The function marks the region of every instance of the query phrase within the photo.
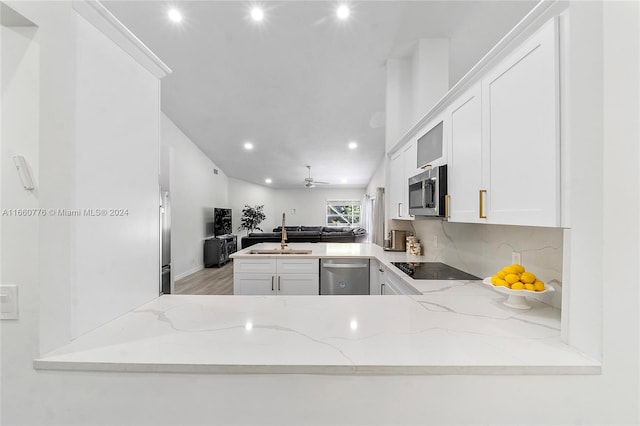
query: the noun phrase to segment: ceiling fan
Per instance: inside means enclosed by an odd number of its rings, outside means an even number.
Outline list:
[[[311,166],[307,164],[306,168],[307,167],[309,175],[308,177],[304,179],[305,181],[305,187],[308,188],[314,188],[316,184],[329,184],[329,182],[318,181],[314,180],[311,176]]]

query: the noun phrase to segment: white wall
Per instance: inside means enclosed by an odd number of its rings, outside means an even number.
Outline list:
[[[275,189],[251,183],[237,179],[229,178],[229,193],[230,205],[233,210],[233,216],[234,232],[240,224],[241,211],[245,204],[253,206],[263,204],[266,217],[260,228],[265,232],[271,232],[273,228],[281,225],[282,219],[282,212],[286,214],[286,226],[300,225],[323,226],[326,219],[326,200],[356,200],[361,201],[365,193],[365,189],[325,189],[318,187],[310,189]],[[238,233],[239,237],[247,232]]]
[[[463,7],[471,10],[456,27],[456,31],[450,36],[449,82],[451,87],[455,84],[503,37],[508,33],[517,22],[521,19],[536,5],[537,1],[516,0],[518,1],[474,2],[475,4],[467,4]],[[469,38],[469,34],[476,35]]]
[[[0,210],[38,208],[39,180],[39,113],[38,108],[39,88],[39,47],[37,43],[36,27],[19,27],[9,28],[2,26],[0,30],[0,74],[2,102],[0,112]],[[39,216],[28,217],[2,214],[0,218],[0,285],[12,284],[18,286],[19,306],[19,320],[4,320],[0,323],[2,386],[4,396],[10,387],[6,386],[5,377],[12,383],[20,383],[20,375],[30,367],[30,359],[38,354],[38,303],[33,303],[39,296]],[[14,155],[21,155],[25,157],[36,186],[34,191],[25,191],[13,162]],[[5,406],[3,401],[0,413]],[[4,419],[0,416],[0,424]]]
[[[232,210],[232,218],[233,232],[238,235],[238,244],[241,244],[241,237],[247,234],[247,230],[238,230],[242,214],[242,210],[246,204],[252,207],[260,205],[264,205],[265,220],[259,225],[263,232],[271,232],[274,223],[276,219],[274,211],[275,206],[275,196],[276,190],[267,186],[259,185],[238,179],[233,178],[229,178],[229,205]]]
[[[76,32],[74,49],[76,53],[75,85],[75,180],[73,205],[75,209],[106,209],[108,216],[94,217],[83,215],[72,219],[73,247],[72,336],[78,336],[156,297],[159,292],[159,203],[158,166],[159,150],[159,80],[83,18],[77,15],[73,22]],[[110,209],[126,209],[126,216],[110,216]]]
[[[161,115],[161,142],[169,154],[169,178],[171,206],[171,234],[172,272],[175,279],[179,279],[203,268],[203,241],[207,236],[205,223],[213,221],[213,208],[229,208],[228,191],[228,179],[224,172],[199,149],[166,115]],[[218,169],[218,174],[214,174],[214,169]]]
[[[388,156],[384,155],[370,179],[366,189],[366,194],[370,195],[374,195],[378,187],[385,188],[385,166],[387,162],[387,157]]]
[[[2,323],[1,424],[129,425],[250,424],[366,424],[501,425],[524,424],[638,424],[638,332],[638,278],[634,261],[638,259],[638,206],[640,199],[640,185],[636,171],[640,165],[638,154],[638,35],[639,5],[634,2],[600,4],[590,2],[577,2],[571,8],[594,8],[593,14],[583,14],[583,25],[593,19],[604,24],[604,56],[611,61],[604,70],[605,92],[604,138],[597,144],[603,154],[603,174],[594,175],[608,182],[604,202],[611,203],[624,199],[629,211],[606,210],[599,223],[607,232],[601,257],[594,261],[605,265],[608,273],[602,286],[603,340],[603,374],[587,376],[479,376],[457,375],[432,376],[268,375],[145,374],[79,372],[43,372],[34,370],[30,362],[38,348],[37,306],[49,303],[45,290],[64,291],[64,282],[50,263],[51,251],[40,251],[40,264],[31,266],[45,276],[42,291],[29,284],[21,294],[24,309],[20,321]],[[63,129],[49,128],[53,117],[61,117],[60,93],[53,86],[65,86],[65,80],[59,73],[67,65],[52,60],[66,48],[49,40],[64,40],[69,4],[61,2],[11,2],[12,6],[39,25],[41,65],[48,74],[41,84],[41,125],[53,131],[45,133],[41,126],[40,170],[59,164],[55,156],[43,156],[45,140],[53,149],[67,146]],[[19,252],[29,251],[30,242],[4,234],[3,226],[2,244]],[[66,249],[53,234],[40,234],[40,247],[57,245],[59,252]],[[514,398],[505,403],[505,398],[495,395],[515,395],[523,392],[535,399]],[[43,191],[51,184],[40,175]],[[620,178],[630,179],[620,186]]]
[[[411,126],[419,121],[449,89],[449,42],[447,38],[441,39],[421,39],[417,41],[416,46],[411,59],[412,75],[412,115]]]
[[[324,226],[326,219],[326,201],[331,200],[356,200],[361,201],[365,193],[365,189],[326,189],[316,186],[316,188],[308,189],[299,189],[277,190],[275,195],[274,214],[274,219],[273,226],[280,226],[282,218],[282,212],[286,213],[286,221],[287,225],[297,225]]]
[[[386,116],[385,151],[389,151],[395,144],[449,89],[449,43],[447,39],[421,39],[416,41],[415,45],[406,58],[394,59],[388,59],[386,63]]]

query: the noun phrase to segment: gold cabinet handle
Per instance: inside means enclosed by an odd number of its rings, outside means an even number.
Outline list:
[[[485,190],[479,190],[479,218],[484,219],[486,219],[486,215],[484,213],[484,199],[483,195],[487,193],[487,191]]]
[[[398,217],[401,217],[401,207],[402,203],[396,203],[399,205],[397,206],[398,212]]]
[[[385,284],[383,283],[380,284],[381,291],[381,295],[384,295],[384,292]]]
[[[445,218],[450,218],[450,211],[449,206],[451,197],[452,196],[448,194],[446,195],[445,196]]]

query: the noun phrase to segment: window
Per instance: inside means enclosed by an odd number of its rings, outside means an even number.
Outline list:
[[[326,214],[326,226],[343,226],[356,227],[360,226],[361,201],[357,200],[335,200],[331,201],[327,201]]]

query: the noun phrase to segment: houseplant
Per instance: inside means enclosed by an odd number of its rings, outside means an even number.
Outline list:
[[[241,223],[238,230],[247,230],[247,233],[250,233],[257,229],[258,230],[263,231],[259,226],[260,224],[266,217],[263,211],[264,205],[257,205],[253,207],[245,205],[242,211]]]

